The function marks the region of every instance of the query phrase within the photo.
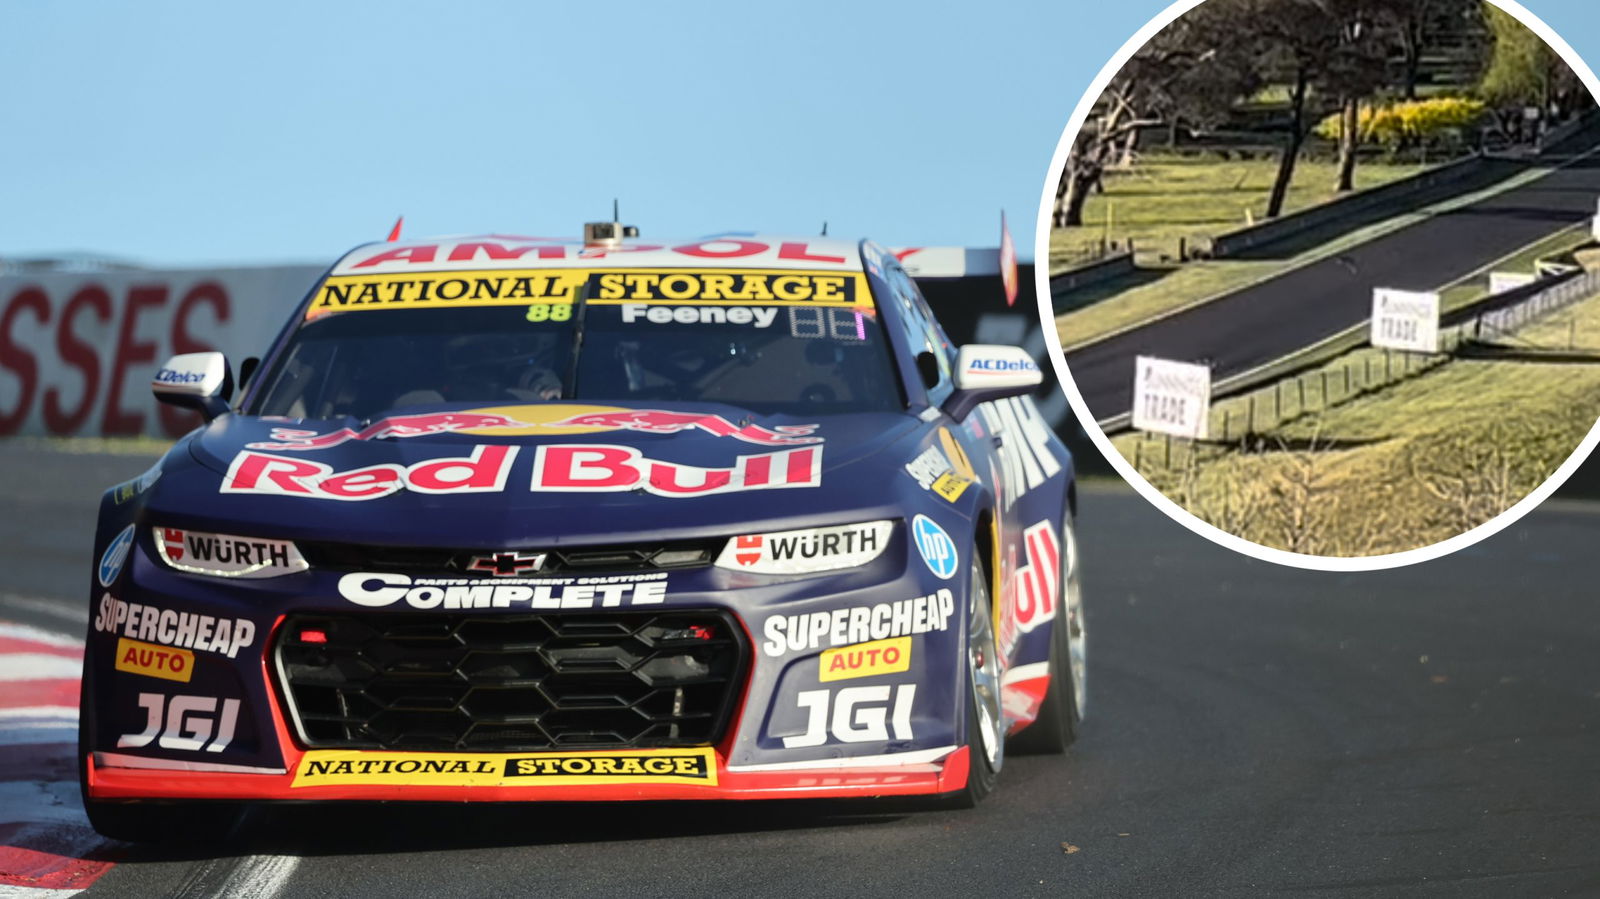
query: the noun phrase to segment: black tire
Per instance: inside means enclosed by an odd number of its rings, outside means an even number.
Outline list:
[[[91,827],[104,837],[130,842],[171,843],[209,843],[221,841],[230,836],[240,819],[241,804],[228,802],[194,802],[176,803],[94,800],[88,796],[88,758],[91,742],[87,699],[89,695],[89,664],[86,659],[80,685],[80,710],[77,747],[77,763],[83,807]]]
[[[966,746],[969,765],[967,782],[962,789],[942,797],[946,806],[954,808],[972,808],[994,791],[1003,761],[1006,744],[1002,733],[995,732],[997,758],[991,763],[982,734],[979,694],[971,650],[964,647],[962,700],[965,707]],[[988,665],[993,666],[996,673],[993,688],[998,691],[997,660],[987,576],[983,564],[974,556],[969,608],[965,631],[971,640],[975,625],[987,634]]]
[[[1070,640],[1072,624],[1067,613],[1067,591],[1076,589],[1077,571],[1063,571],[1063,593],[1056,605],[1056,612],[1051,627],[1051,639],[1047,670],[1049,678],[1046,692],[1035,721],[1008,741],[1008,749],[1020,754],[1063,754],[1075,740],[1081,715],[1076,698],[1077,688],[1072,670]],[[1071,534],[1072,522],[1069,516],[1062,534]],[[1064,558],[1064,568],[1076,566],[1076,560]],[[1075,536],[1068,536],[1062,541],[1075,540]]]

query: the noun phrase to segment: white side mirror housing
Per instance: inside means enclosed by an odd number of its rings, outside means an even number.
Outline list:
[[[220,351],[174,355],[158,371],[152,381],[152,391],[158,400],[179,407],[198,410],[208,421],[225,412],[233,390],[231,371],[226,357]]]
[[[1031,393],[1042,383],[1043,376],[1039,366],[1027,352],[1019,347],[1000,345],[968,344],[959,349],[954,377],[955,392],[946,400],[943,409],[953,420],[962,421],[979,404],[997,399]]]

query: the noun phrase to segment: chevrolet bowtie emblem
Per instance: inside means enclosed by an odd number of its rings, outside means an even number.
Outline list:
[[[545,553],[523,553],[513,551],[474,556],[467,567],[468,571],[483,572],[496,576],[514,576],[523,573],[537,571],[544,563]]]

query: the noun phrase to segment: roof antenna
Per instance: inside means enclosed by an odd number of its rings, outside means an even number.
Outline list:
[[[824,219],[821,230],[821,236],[827,237],[828,232],[828,222]]]
[[[387,238],[387,242],[395,242],[399,240],[401,235],[403,222],[403,214],[398,217]]]
[[[620,222],[619,204],[617,199],[614,197],[613,204],[613,213],[612,222]]]

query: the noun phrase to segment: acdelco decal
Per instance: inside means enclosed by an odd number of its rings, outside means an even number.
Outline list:
[[[797,303],[844,306],[856,306],[858,276],[843,274],[820,274],[791,271],[746,271],[711,273],[667,270],[599,273],[596,277],[589,302],[605,304],[621,302],[735,302],[774,305]]]
[[[815,487],[821,484],[822,447],[809,447],[758,455],[738,456],[734,465],[728,468],[706,467],[649,459],[631,446],[566,444],[538,447],[532,479],[532,489],[537,492],[619,492],[642,490],[663,497],[685,497],[768,489]]]
[[[194,655],[191,651],[178,648],[170,648],[119,637],[116,649],[115,670],[186,683],[190,681],[193,673]]]
[[[903,672],[909,670],[912,652],[912,641],[910,637],[891,638],[823,651],[820,657],[818,679],[825,682]]]
[[[950,589],[940,589],[935,593],[910,599],[796,615],[773,615],[764,620],[762,630],[765,639],[761,648],[766,655],[776,657],[791,652],[800,652],[947,630],[954,610],[954,596]]]
[[[417,578],[397,573],[361,572],[343,575],[337,584],[341,597],[355,604],[372,608],[386,607],[404,600],[409,607],[422,610],[441,609],[449,610],[524,607],[536,609],[581,609],[660,604],[667,596],[666,571],[645,574],[584,577],[466,579],[462,578]]]
[[[105,594],[101,598],[93,625],[97,632],[118,633],[122,636],[145,642],[222,654],[235,659],[241,649],[252,645],[256,631],[255,623],[246,618],[230,618],[180,612],[137,603],[126,602]]]
[[[588,279],[587,272],[558,270],[540,271],[497,271],[393,273],[332,276],[325,280],[306,312],[309,319],[328,313],[365,309],[527,305],[531,303],[573,303]]]
[[[370,785],[418,785],[532,787],[574,785],[681,783],[714,786],[718,779],[713,749],[699,749],[563,753],[442,753],[315,750],[305,753],[297,767],[291,787]]]

